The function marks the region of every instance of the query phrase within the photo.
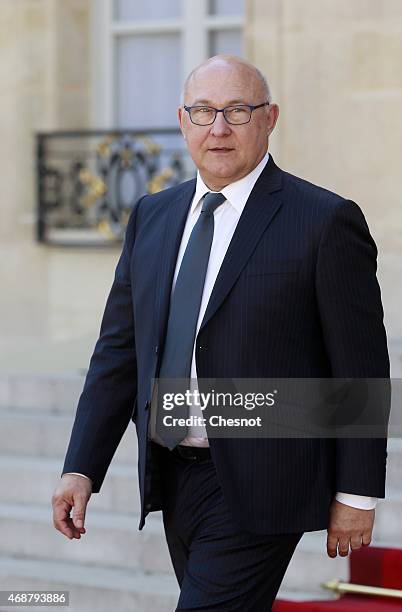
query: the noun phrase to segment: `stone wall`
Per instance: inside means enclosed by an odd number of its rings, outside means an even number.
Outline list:
[[[402,217],[400,187],[402,130],[402,3],[397,0],[353,0],[321,0],[248,0],[246,47],[249,58],[259,66],[272,84],[273,93],[281,111],[277,132],[272,141],[272,149],[280,165],[289,171],[355,200],[362,207],[379,249],[379,274],[385,309],[385,319],[396,369],[398,357],[402,352],[402,318],[400,311],[402,299]]]
[[[396,373],[402,351],[402,318],[399,313],[402,297],[402,216],[399,191],[402,90],[402,5],[399,0],[336,0],[246,0],[246,54],[266,73],[281,110],[278,126],[271,143],[271,150],[280,166],[357,201],[364,211],[379,248],[379,277],[383,293],[386,322]],[[37,369],[85,367],[98,329],[105,299],[119,251],[54,249],[35,243],[35,134],[37,130],[89,127],[91,102],[91,8],[97,4],[88,0],[1,0],[0,15],[0,126],[1,130],[0,153],[2,198],[0,209],[0,283],[2,294],[0,317],[0,369]]]
[[[89,127],[90,103],[90,20],[91,0],[1,0],[0,13],[0,134],[1,199],[0,214],[0,282],[2,294],[0,324],[0,372],[23,369],[30,371],[85,367],[91,346],[98,330],[105,296],[111,281],[118,252],[73,251],[40,246],[35,241],[36,180],[35,132],[43,130]]]

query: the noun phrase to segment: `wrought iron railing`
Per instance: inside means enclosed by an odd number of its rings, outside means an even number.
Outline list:
[[[153,193],[183,181],[195,174],[179,129],[148,129],[142,131],[134,130],[61,131],[37,134],[37,240],[43,243],[67,246],[115,245],[123,240],[125,229],[130,212],[138,198],[147,193]]]

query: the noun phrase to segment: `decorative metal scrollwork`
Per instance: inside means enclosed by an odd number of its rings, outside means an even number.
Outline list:
[[[123,239],[129,215],[136,201],[146,193],[153,193],[186,180],[185,164],[188,154],[184,148],[179,130],[150,130],[145,133],[120,131],[48,133],[38,135],[38,241],[56,244],[110,244]]]

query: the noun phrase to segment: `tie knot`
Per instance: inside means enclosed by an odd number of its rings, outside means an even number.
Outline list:
[[[217,207],[219,207],[226,199],[222,193],[218,192],[208,192],[203,199],[202,211],[200,212],[205,212],[208,216],[213,214]]]

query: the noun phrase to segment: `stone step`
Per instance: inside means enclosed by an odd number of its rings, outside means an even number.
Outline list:
[[[46,454],[30,456],[27,452],[22,455],[19,451],[19,443],[22,447],[21,436],[13,434],[10,426],[7,438],[9,442],[5,447],[1,446],[0,465],[0,475],[5,487],[0,487],[0,500],[30,502],[32,493],[29,485],[36,477],[36,472],[40,473],[38,485],[38,503],[44,503],[55,487],[63,466],[64,456],[62,455],[57,459],[49,457],[53,442],[48,443],[40,437],[41,427],[32,423],[32,428],[37,434],[33,434],[31,440],[32,445],[37,448],[41,446]],[[124,504],[117,509],[123,511],[126,507],[128,490],[137,494],[137,443],[134,425],[127,429],[109,468],[100,494],[96,494],[93,498],[96,502],[96,507],[108,510],[112,508],[111,503]],[[387,490],[396,492],[401,489],[402,481],[402,441],[393,439],[390,442],[387,471]],[[15,443],[19,455],[6,453]],[[120,478],[124,480],[121,486],[117,483]],[[127,480],[131,481],[127,490]],[[0,432],[2,422],[0,416]],[[125,492],[120,491],[121,487]]]
[[[53,560],[61,559],[74,563],[82,563],[94,566],[118,567],[152,573],[170,574],[172,569],[162,525],[161,513],[151,513],[143,530],[138,532],[138,516],[96,512],[89,509],[86,520],[87,533],[79,540],[68,540],[53,528],[50,508],[28,505],[4,504],[0,505],[0,528],[2,535],[2,552],[8,556]],[[327,532],[323,531],[305,533],[297,548],[284,579],[283,588],[293,591],[307,590],[312,593],[321,593],[321,583],[336,578],[348,581],[348,560],[339,556],[331,560],[326,553],[326,544]],[[376,522],[372,546],[402,547],[402,533],[394,533],[392,539],[383,540],[379,535],[381,533]]]
[[[84,383],[84,375],[63,375],[48,376],[30,375],[12,375],[0,377],[0,448],[3,453],[60,457],[64,456],[70,435],[79,396]],[[402,487],[402,438],[391,438],[388,443],[389,453],[387,478],[390,487]],[[114,460],[130,461],[132,454],[131,446],[123,440]],[[130,423],[129,431],[136,447],[136,443],[134,425]],[[16,429],[20,432],[16,436]]]
[[[375,536],[382,541],[388,542],[398,548],[402,548],[402,492],[400,488],[396,488],[386,487],[386,499],[379,502],[376,511],[375,524],[373,532]]]
[[[38,504],[46,506],[50,503],[51,497],[59,479],[63,461],[41,457],[23,457],[0,455],[0,480],[3,484],[0,488],[0,502],[30,504],[34,501]],[[130,464],[119,464],[113,460],[107,474],[100,493],[92,495],[89,508],[126,514],[139,512],[139,500],[137,466],[135,460]],[[402,491],[398,488],[392,487],[387,482],[386,499],[379,501],[376,514],[376,527],[382,540],[390,541],[396,535],[402,532]]]
[[[172,575],[173,571],[165,543],[162,524],[159,516],[151,516],[143,532],[136,531],[132,517],[106,514],[89,514],[87,521],[87,532],[81,540],[68,540],[51,528],[51,518],[48,509],[32,506],[23,507],[0,504],[0,527],[3,534],[2,553],[11,557],[26,558],[47,561],[51,560],[83,564],[93,567],[119,568],[146,572]],[[316,595],[322,592],[321,583],[336,577],[347,581],[348,574],[348,561],[344,558],[329,559],[325,553],[326,532],[315,532],[304,535],[289,566],[282,585],[284,590],[296,592],[308,589],[309,593]]]
[[[398,489],[402,491],[402,438],[389,438],[387,445],[388,454],[387,459],[387,486]]]
[[[70,437],[74,419],[74,414],[51,413],[40,410],[9,410],[2,409],[0,413],[0,445],[1,453],[10,455],[44,457],[64,459]],[[113,462],[137,463],[137,441],[134,423],[130,422],[117,450]]]
[[[52,414],[44,411],[8,410],[0,410],[0,448],[2,454],[10,455],[60,458],[63,461],[66,452],[74,420],[74,414]],[[130,422],[112,461],[123,463],[137,463],[137,439],[134,423]]]
[[[151,574],[129,569],[91,566],[76,562],[72,563],[61,561],[20,558],[4,555],[0,557],[0,590],[68,590],[70,599],[69,612],[108,612],[112,611],[127,612],[135,611],[142,612],[170,612],[175,609],[179,593],[179,589],[174,574]],[[41,610],[51,612],[55,607],[42,606]],[[8,611],[10,608],[0,606],[0,610]]]
[[[53,413],[74,413],[76,409],[79,397],[82,391],[85,379],[84,375],[33,375],[24,374],[20,375],[0,376],[0,409],[5,409],[44,410]]]
[[[60,414],[53,414],[42,411],[10,410],[1,410],[0,415],[0,448],[2,454],[24,456],[59,458],[62,465],[69,440],[73,423],[74,415]],[[391,438],[388,442],[387,477],[387,486],[394,488],[402,488],[402,439]],[[113,459],[113,464],[122,463],[133,465],[137,470],[137,438],[134,424],[130,422]]]
[[[53,413],[42,410],[26,410],[21,409],[0,409],[0,449],[3,454],[24,456],[50,457],[63,459],[67,448],[74,419],[74,413]],[[402,487],[402,439],[392,438],[388,442],[387,481],[390,487]],[[137,460],[137,441],[134,423],[130,422],[113,459],[114,462],[130,463]]]
[[[3,555],[0,559],[0,590],[68,590],[70,601],[69,612],[109,612],[114,609],[123,612],[170,612],[175,609],[179,593],[179,588],[172,572],[171,576],[160,574],[150,575],[142,572],[126,569],[104,568],[94,567],[79,563],[72,564],[67,562],[19,558]],[[282,585],[278,593],[278,598],[298,601],[335,599],[326,591],[289,590]],[[51,612],[55,607],[40,606],[44,612]],[[2,611],[6,611],[6,607],[0,607]]]
[[[46,507],[51,504],[51,498],[60,478],[63,461],[44,457],[23,457],[0,455],[0,503],[38,504]],[[98,510],[120,513],[138,513],[140,509],[137,468],[136,462],[133,460],[132,464],[118,464],[113,460],[106,476],[100,492],[91,496],[88,507]]]
[[[336,558],[332,559],[327,556],[326,549],[327,530],[315,532],[306,532],[299,543],[287,569],[286,573],[281,586],[281,590],[290,591],[301,591],[305,590],[315,594],[313,598],[322,592],[321,584],[332,579],[336,578],[344,580],[348,579],[348,559],[337,556]]]
[[[147,572],[171,573],[172,568],[163,529],[161,513],[153,513],[147,517],[146,527],[142,531],[138,530],[139,516],[134,514],[103,513],[89,510],[86,517],[86,525],[87,533],[78,540],[69,540],[53,527],[51,507],[0,503],[0,512],[1,552],[7,555],[28,558],[37,558],[69,561],[97,566],[118,567]]]

